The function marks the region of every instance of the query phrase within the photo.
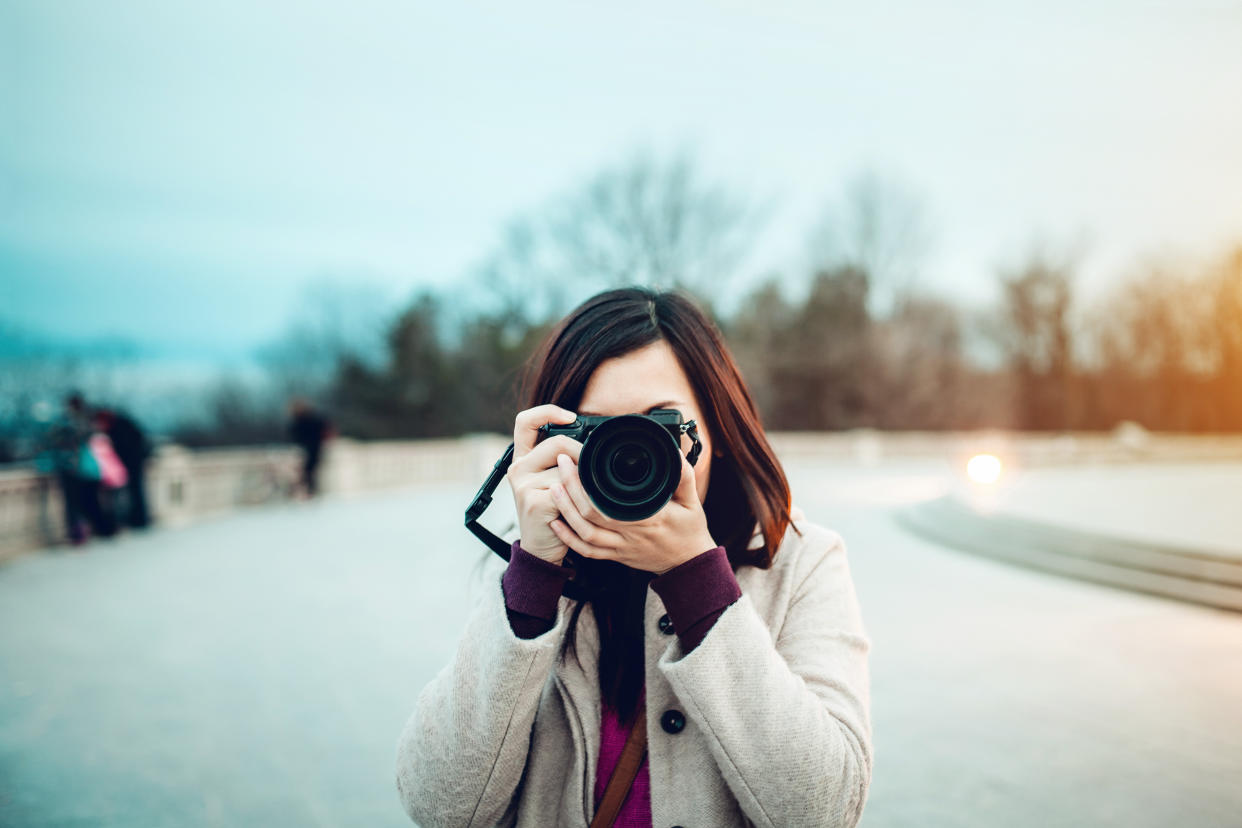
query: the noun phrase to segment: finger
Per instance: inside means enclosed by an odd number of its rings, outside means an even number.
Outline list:
[[[522,476],[517,483],[517,487],[529,491],[550,491],[554,485],[560,485],[560,476],[559,469],[553,468]]]
[[[521,472],[533,472],[558,468],[556,459],[558,454],[567,454],[576,462],[582,450],[582,443],[566,435],[557,435],[543,440],[519,461],[515,462]]]
[[[560,517],[550,522],[549,526],[560,541],[571,549],[588,558],[615,559],[615,554],[613,550],[595,546],[585,541]]]
[[[684,506],[693,507],[701,506],[697,490],[697,483],[693,468],[686,457],[682,454],[681,461],[681,477],[677,489],[673,492],[672,500]]]
[[[564,486],[558,482],[552,488],[552,497],[562,517],[572,530],[583,540],[598,548],[616,549],[620,547],[624,540],[620,534],[613,530],[598,525],[585,518],[566,491]]]
[[[574,422],[577,418],[575,413],[551,404],[546,404],[527,409],[518,413],[515,418],[514,435],[514,458],[519,458],[532,450],[537,440],[539,427],[548,423],[567,424]]]
[[[607,526],[613,520],[598,510],[583,487],[576,463],[577,458],[572,459],[562,454],[557,456],[557,463],[560,473],[560,479],[570,499],[581,515],[587,520],[596,525]]]

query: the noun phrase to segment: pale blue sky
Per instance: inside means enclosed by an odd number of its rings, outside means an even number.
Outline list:
[[[934,235],[927,259],[928,283],[974,302],[988,300],[995,266],[1019,255],[1035,239],[1086,240],[1085,279],[1096,290],[1142,256],[1166,252],[1204,258],[1242,240],[1242,12],[1237,4],[1151,3],[626,3],[418,4],[406,2],[79,2],[0,2],[0,317],[55,335],[124,335],[172,352],[239,355],[280,330],[306,282],[334,275],[367,280],[402,300],[419,284],[449,284],[485,255],[507,219],[538,205],[637,148],[694,148],[705,171],[777,206],[756,253],[754,266],[798,276],[808,227],[851,174],[873,168],[920,194]]]

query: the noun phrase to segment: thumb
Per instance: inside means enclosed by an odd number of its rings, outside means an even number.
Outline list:
[[[697,482],[693,468],[685,456],[681,454],[681,477],[677,489],[673,492],[672,500],[686,507],[701,507],[697,490]]]

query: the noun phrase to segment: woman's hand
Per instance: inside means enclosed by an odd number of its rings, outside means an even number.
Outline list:
[[[560,473],[556,466],[558,454],[571,456],[576,462],[583,444],[567,436],[561,435],[549,437],[536,445],[539,427],[547,423],[570,424],[577,418],[574,413],[551,404],[538,406],[519,412],[515,419],[513,460],[506,474],[514,499],[520,531],[521,547],[530,554],[552,563],[561,564],[568,548],[548,525],[559,516],[559,510],[551,495],[551,487],[559,483]]]
[[[681,457],[681,480],[670,501],[654,515],[641,521],[620,521],[606,516],[596,508],[583,488],[577,469],[577,456],[562,453],[556,458],[560,479],[551,488],[552,497],[561,517],[551,521],[551,528],[561,542],[585,557],[614,560],[632,568],[660,574],[719,545],[711,537],[698,494],[693,468],[685,457]]]

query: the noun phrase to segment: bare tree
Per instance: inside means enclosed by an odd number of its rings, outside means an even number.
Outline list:
[[[1182,431],[1218,431],[1242,429],[1242,249],[1237,249],[1205,267],[1174,261],[1149,262],[1114,288],[1096,307],[1092,316],[1092,364],[1102,406],[1114,422],[1122,418],[1138,420],[1149,427]]]
[[[874,338],[876,353],[884,380],[883,399],[875,410],[876,425],[883,428],[947,428],[957,426],[962,406],[964,371],[962,355],[962,324],[959,311],[954,305],[936,296],[907,292],[900,295],[890,317],[877,324]]]
[[[903,185],[871,171],[863,171],[849,180],[840,199],[826,208],[818,225],[813,229],[809,246],[814,268],[852,268],[866,274],[871,286],[871,307],[874,312],[884,314],[896,307],[902,294],[913,290],[926,253],[930,246],[931,232],[921,200]]]
[[[1074,344],[1071,319],[1074,271],[1072,257],[1056,260],[1047,252],[1035,249],[1020,266],[999,272],[1001,299],[988,332],[1000,346],[1014,375],[1018,396],[1017,425],[1022,428],[1063,429],[1069,426],[1073,348]]]
[[[257,358],[269,375],[272,391],[279,398],[298,396],[317,397],[326,391],[343,359],[348,357],[363,363],[376,363],[383,358],[385,349],[384,334],[393,315],[389,309],[390,301],[385,291],[374,285],[344,278],[323,278],[304,287],[296,309],[285,330],[280,336],[258,349]]]
[[[454,305],[469,314],[481,313],[492,318],[528,324],[559,317],[567,311],[570,297],[577,294],[581,280],[566,265],[564,252],[558,249],[556,241],[547,230],[546,217],[536,217],[519,217],[507,225],[500,241],[474,273],[480,291],[468,287],[462,291]]]
[[[779,277],[773,274],[751,290],[739,305],[739,309],[724,327],[724,332],[756,403],[765,419],[772,425],[776,425],[776,402],[781,393],[776,386],[780,362],[784,359],[787,346],[786,335],[794,319],[796,310],[783,295]]]
[[[560,316],[574,304],[601,289],[633,284],[687,289],[709,305],[721,294],[745,257],[762,222],[762,211],[725,185],[705,180],[687,152],[663,158],[646,151],[602,170],[578,187],[510,223],[497,246],[474,272],[474,283],[482,288],[483,302],[468,302],[489,315],[508,315],[532,323]]]
[[[821,271],[813,279],[810,293],[801,305],[786,302],[773,278],[750,294],[728,327],[731,339],[739,347],[741,364],[755,388],[766,419],[771,427],[804,430],[847,428],[873,424],[879,386],[872,340],[872,321],[866,307],[868,285],[865,274],[854,268]]]
[[[1211,328],[1215,342],[1215,377],[1210,390],[1214,416],[1211,429],[1242,429],[1242,246],[1224,258],[1209,280],[1207,294],[1211,296],[1213,311]]]
[[[610,287],[641,282],[663,288],[683,287],[706,299],[724,287],[753,237],[754,217],[745,202],[723,185],[703,181],[687,152],[663,160],[642,152],[625,163],[603,170],[556,211],[552,224],[553,236],[562,244],[569,265],[577,272],[591,275]]]

